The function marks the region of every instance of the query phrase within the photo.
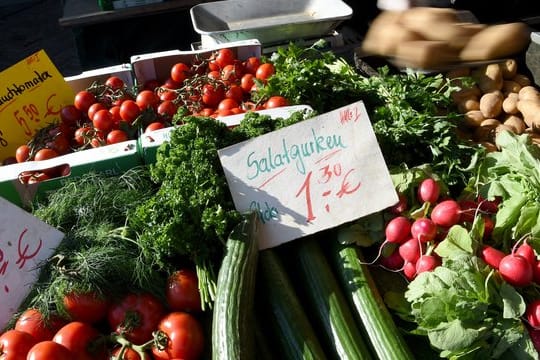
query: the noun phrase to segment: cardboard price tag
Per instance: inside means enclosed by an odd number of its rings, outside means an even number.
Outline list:
[[[37,130],[51,123],[59,121],[61,108],[66,105],[73,103],[75,93],[48,57],[44,50],[40,50],[0,73],[0,161],[15,154],[16,148],[30,140]]]
[[[28,294],[39,275],[41,263],[51,256],[63,237],[63,233],[43,222],[21,208],[0,197],[0,322],[0,329],[4,328]]]
[[[220,158],[236,208],[240,211],[257,210],[263,224],[260,248],[264,249],[348,222],[381,210],[396,203],[398,198],[363,102],[357,102],[333,111],[253,139],[219,150]]]

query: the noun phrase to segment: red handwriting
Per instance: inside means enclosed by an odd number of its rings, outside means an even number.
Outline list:
[[[361,115],[359,110],[357,106],[353,108],[344,108],[346,109],[340,111],[339,116],[340,122],[341,124],[345,124],[352,121],[353,122],[357,122],[360,118]]]
[[[361,182],[352,185],[349,180],[355,171],[354,168],[344,172],[341,163],[336,163],[332,165],[327,164],[320,168],[315,172],[309,171],[306,176],[295,196],[297,197],[304,196],[306,212],[306,222],[312,222],[317,218],[316,213],[319,202],[324,209],[328,214],[331,210],[332,195],[336,199],[340,199],[347,195],[355,193],[361,186]]]
[[[7,147],[8,145],[8,141],[2,136],[4,136],[2,131],[0,129],[0,145],[4,147]]]
[[[29,65],[35,62],[38,62],[39,60],[39,55],[40,54],[36,53],[32,55],[26,58],[26,64]]]
[[[46,102],[47,113],[43,116],[46,117],[50,115],[54,116],[59,114],[61,112],[61,108],[59,105],[58,110],[54,111],[52,106],[50,103],[51,99],[55,97],[56,95],[56,93],[52,93],[48,98]]]
[[[4,253],[0,248],[0,275],[4,276],[6,274],[9,263],[7,260],[4,260]],[[7,292],[9,292],[9,288],[6,284],[3,289]]]
[[[19,109],[15,110],[13,114],[17,122],[23,129],[26,136],[32,136],[33,132],[29,125],[29,122],[33,122],[37,123],[40,122],[39,111],[35,104],[28,104],[23,106]]]

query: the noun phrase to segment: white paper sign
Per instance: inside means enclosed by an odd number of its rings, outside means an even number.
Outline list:
[[[43,222],[34,216],[0,197],[0,329],[5,327],[22,302],[28,294],[38,277],[41,263],[51,256],[63,237],[63,233]]]
[[[219,155],[236,208],[240,211],[257,210],[263,224],[260,248],[264,249],[351,221],[381,210],[396,203],[398,198],[373,130],[363,102],[358,102],[299,123],[220,150]]]

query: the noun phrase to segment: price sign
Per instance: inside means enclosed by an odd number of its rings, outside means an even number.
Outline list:
[[[22,302],[28,294],[39,275],[40,265],[51,256],[63,237],[63,233],[46,224],[21,208],[0,197],[0,329],[5,327]]]
[[[61,108],[66,105],[73,103],[74,92],[42,49],[0,73],[0,161],[10,156],[14,156],[16,148],[31,139],[36,130],[44,127],[49,124],[59,120]]]
[[[396,203],[398,198],[363,103],[359,102],[350,105],[259,137],[219,150],[219,155],[236,207],[240,211],[257,210],[263,225],[260,249],[272,247],[291,240],[348,222],[381,210]]]

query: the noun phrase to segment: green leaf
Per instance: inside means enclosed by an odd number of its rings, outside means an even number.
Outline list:
[[[517,221],[514,227],[513,231],[515,239],[519,239],[528,234],[530,234],[532,229],[537,225],[540,212],[540,205],[536,202],[533,203],[529,202],[522,207]]]
[[[526,307],[526,303],[521,295],[516,289],[505,282],[502,282],[500,289],[500,293],[503,301],[503,318],[508,319],[518,319],[525,313]]]
[[[442,323],[436,328],[428,332],[428,336],[431,343],[435,348],[453,351],[459,351],[467,348],[474,344],[488,329],[484,328],[466,328],[459,319],[457,319],[447,323]]]
[[[445,239],[440,242],[435,249],[435,252],[440,256],[444,258],[450,258],[457,255],[467,254],[471,255],[475,253],[476,246],[467,229],[460,225],[455,225],[450,228]]]

